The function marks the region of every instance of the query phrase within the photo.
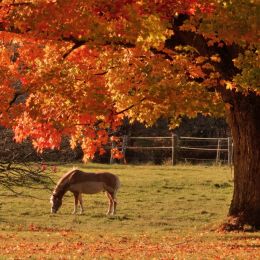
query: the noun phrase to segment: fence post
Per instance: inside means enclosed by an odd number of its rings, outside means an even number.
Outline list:
[[[232,138],[230,137],[228,137],[228,165],[232,165],[233,161],[233,147]]]
[[[123,136],[122,145],[122,150],[123,158],[121,159],[121,163],[124,162],[122,163],[126,164],[126,160],[125,155],[127,146],[128,136],[126,135]]]
[[[220,153],[221,143],[221,139],[218,139],[217,149],[216,160],[216,164],[220,162]]]
[[[112,151],[115,147],[115,143],[116,142],[112,141],[111,145],[111,149],[110,152],[111,150],[110,157],[110,164],[113,164],[114,162],[114,157],[113,159]]]
[[[176,165],[177,158],[176,158],[177,156],[177,152],[176,154],[177,148],[176,150],[177,146],[177,136],[176,134],[172,134],[172,165]]]

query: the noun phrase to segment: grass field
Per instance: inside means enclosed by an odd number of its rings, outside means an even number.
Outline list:
[[[84,170],[94,172],[109,171],[119,175],[122,185],[118,195],[118,211],[116,216],[106,216],[107,200],[103,193],[92,195],[83,195],[85,210],[84,215],[72,215],[73,205],[73,197],[69,193],[64,198],[62,207],[57,214],[50,214],[49,198],[52,191],[40,189],[22,190],[25,195],[17,196],[5,190],[0,192],[0,259],[164,259],[260,259],[260,233],[223,233],[216,230],[219,224],[225,219],[231,199],[233,186],[231,172],[229,167],[180,165],[174,166],[146,166],[86,164],[88,165],[68,165],[58,168],[58,172],[51,174],[55,181],[63,174],[74,166]]]

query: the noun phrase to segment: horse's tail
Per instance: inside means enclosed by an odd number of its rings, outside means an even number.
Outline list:
[[[116,193],[119,189],[121,185],[121,183],[118,176],[116,174],[115,176],[116,180],[115,187],[115,191]]]
[[[116,194],[121,185],[120,181],[118,176],[113,174],[110,174],[112,183],[108,184],[107,182],[105,185],[105,190],[111,193],[112,193]]]

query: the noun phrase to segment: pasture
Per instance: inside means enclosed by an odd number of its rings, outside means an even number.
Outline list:
[[[83,215],[72,215],[73,207],[73,196],[68,194],[64,197],[62,206],[57,214],[50,214],[50,206],[49,199],[52,191],[45,189],[22,189],[23,195],[16,195],[6,190],[0,190],[0,259],[164,259],[256,259],[260,254],[260,233],[224,233],[216,229],[226,217],[231,199],[233,186],[230,167],[181,165],[173,166],[150,166],[84,164],[59,167],[57,173],[51,173],[52,178],[56,181],[66,172],[76,165],[80,170],[95,172],[107,171],[117,174],[121,181],[122,185],[118,193],[118,210],[116,216],[105,216],[108,202],[103,193],[91,195],[83,195],[83,200],[85,211]]]

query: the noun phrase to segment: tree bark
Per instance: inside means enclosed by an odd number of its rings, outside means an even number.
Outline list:
[[[233,229],[243,229],[247,224],[255,229],[260,229],[260,96],[258,96],[252,92],[246,95],[233,91],[225,91],[222,95],[224,101],[227,105],[227,115],[228,123],[231,129],[234,146],[234,192],[229,211],[229,216],[234,220],[229,222],[229,227]]]

